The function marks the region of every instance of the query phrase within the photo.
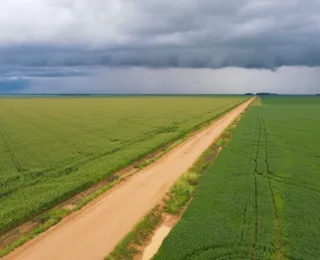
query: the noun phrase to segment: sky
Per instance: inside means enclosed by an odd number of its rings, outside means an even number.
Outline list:
[[[0,0],[0,93],[152,93],[224,93],[269,92],[300,94],[304,93],[311,94],[320,93],[320,0],[239,0],[233,1],[211,0],[89,0]]]

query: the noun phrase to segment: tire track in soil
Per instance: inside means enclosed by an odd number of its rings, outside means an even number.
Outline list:
[[[280,234],[280,230],[279,217],[276,205],[274,194],[274,192],[272,188],[271,181],[270,177],[268,177],[268,183],[270,191],[272,198],[273,205],[274,211],[275,220],[276,230],[276,234],[277,252],[277,256],[278,260],[282,260],[281,249]],[[265,143],[266,157],[266,161],[267,173],[270,174],[271,172],[269,168],[268,153],[268,136],[265,121],[262,115],[262,119],[265,137]]]

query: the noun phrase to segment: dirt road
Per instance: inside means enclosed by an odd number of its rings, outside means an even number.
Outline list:
[[[134,226],[141,218],[161,200],[170,187],[196,160],[219,136],[236,117],[249,105],[252,100],[248,100],[218,120],[210,126],[190,138],[175,148],[155,163],[143,169],[128,180],[119,185],[116,189],[107,195],[103,195],[87,205],[79,211],[72,214],[50,229],[46,232],[29,241],[3,259],[44,260],[70,260],[74,259],[81,260],[88,260],[103,259],[115,246]]]

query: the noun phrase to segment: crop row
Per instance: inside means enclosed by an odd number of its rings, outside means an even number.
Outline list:
[[[304,104],[304,100],[291,104],[285,98],[282,106],[274,106],[270,100],[261,100],[270,105],[255,106],[251,107],[235,131],[231,140],[204,177],[194,197],[179,223],[175,226],[163,243],[154,259],[158,260],[171,259],[176,260],[181,259],[319,259],[320,251],[320,221],[319,217],[320,207],[320,150],[317,136],[320,131],[320,107],[317,103],[312,105]]]
[[[198,125],[215,117],[246,98],[239,96],[232,97],[188,98],[153,98],[73,98],[1,99],[0,107],[0,233],[67,198],[115,172],[115,171],[174,139],[184,134]]]

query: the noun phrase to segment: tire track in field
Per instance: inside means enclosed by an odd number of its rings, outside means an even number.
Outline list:
[[[5,147],[8,152],[9,153],[12,160],[18,173],[20,173],[22,171],[21,167],[19,163],[16,159],[14,155],[14,152],[12,151],[8,142],[4,135],[5,135],[5,132],[4,131],[0,131],[0,135],[5,145]]]
[[[255,260],[256,258],[256,250],[258,239],[258,231],[259,227],[258,214],[258,187],[257,183],[258,165],[258,161],[259,151],[261,131],[260,120],[260,113],[259,113],[257,118],[256,127],[256,132],[258,132],[258,136],[256,153],[255,162],[254,177],[255,197],[255,225],[254,240],[252,248],[252,260]]]
[[[241,150],[241,152],[248,155],[249,157],[247,166],[246,171],[248,173],[250,169],[250,165],[252,164],[252,160],[254,161],[257,159],[253,157],[256,155],[255,147],[253,144],[250,152],[245,152],[245,150]],[[248,206],[248,202],[247,201],[243,212],[243,217],[242,228],[240,237],[241,241],[243,240],[245,228],[247,222],[246,217],[247,210]],[[257,130],[257,123],[254,131],[255,133]]]
[[[247,246],[250,246],[247,244],[238,245],[226,243],[228,244],[219,244],[209,243],[211,244],[203,245],[196,249],[191,252],[186,252],[183,256],[182,254],[181,259],[187,260],[191,260],[201,258],[201,256],[206,255],[209,251],[214,252],[215,258],[213,259],[227,259],[229,260],[234,259],[238,259],[242,256],[241,254],[241,250],[246,250]],[[230,251],[233,250],[233,252]]]
[[[280,230],[279,217],[276,205],[275,199],[274,192],[272,188],[271,181],[270,177],[268,177],[268,183],[270,191],[272,198],[274,213],[275,218],[276,234],[277,252],[277,256],[278,260],[280,260],[282,257],[281,253]],[[264,119],[262,115],[262,120],[264,131],[265,137],[265,141],[266,161],[265,159],[267,169],[267,173],[270,174],[271,172],[269,166],[268,153],[269,155],[268,148],[268,137],[265,120]]]
[[[243,212],[243,216],[242,227],[240,237],[240,241],[243,241],[244,233],[247,222],[246,217],[248,205],[248,202],[246,202]]]
[[[290,185],[301,188],[317,193],[320,193],[320,191],[317,189],[313,187],[312,187],[305,183],[292,180],[284,180],[284,179],[280,177],[270,173],[271,176],[272,174],[272,178],[270,177],[265,177],[275,182],[282,183]]]

